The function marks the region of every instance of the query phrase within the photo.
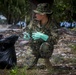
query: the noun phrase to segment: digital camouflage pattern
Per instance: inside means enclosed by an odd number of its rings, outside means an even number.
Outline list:
[[[52,14],[52,13],[51,9],[50,4],[46,3],[41,3],[39,4],[38,4],[36,9],[33,11],[36,13],[43,14],[41,15],[46,14]]]
[[[48,21],[45,25],[40,25],[42,24],[38,21],[34,20],[32,20],[26,29],[26,30],[30,35],[31,39],[30,40],[30,46],[32,50],[32,54],[36,57],[32,64],[29,68],[29,69],[33,67],[37,64],[39,58],[44,58],[45,60],[46,67],[52,66],[51,65],[51,64],[49,60],[49,58],[50,58],[52,54],[54,49],[54,45],[56,44],[59,37],[58,38],[58,34],[56,30],[57,30],[57,25],[56,27],[55,21],[54,23],[52,19],[48,17],[49,20]],[[38,13],[42,15],[45,14],[50,14],[49,17],[51,14],[53,12],[49,11],[52,9],[50,9],[50,5],[46,3],[41,3],[40,5],[39,3],[35,11],[34,9],[35,14],[36,13]],[[36,33],[34,32],[40,32],[49,36],[48,40],[46,41],[41,40],[43,39],[33,40],[32,37],[32,33]]]
[[[47,58],[51,57],[54,47],[55,44],[57,43],[58,37],[57,33],[55,31],[57,28],[55,24],[50,22],[50,21],[45,25],[39,25],[41,24],[36,21],[33,21],[33,23],[32,21],[28,27],[29,29],[26,30],[30,33],[30,36],[32,36],[32,33],[35,32],[40,32],[45,34],[49,36],[49,39],[46,41],[41,40],[43,39],[33,40],[31,37],[30,45],[33,51],[33,53],[36,57]]]

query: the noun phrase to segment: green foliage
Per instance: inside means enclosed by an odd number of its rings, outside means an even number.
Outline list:
[[[75,9],[76,5],[73,5],[73,1],[74,2],[76,3],[76,1],[74,0],[54,0],[54,5],[52,9],[54,12],[54,14],[53,15],[58,22],[66,20],[67,21],[73,21],[72,15],[73,17],[73,12],[75,12],[76,11],[76,7]],[[74,9],[74,10],[73,11],[73,9]]]
[[[26,75],[26,67],[19,69],[18,67],[14,67],[16,68],[11,69],[9,73],[9,75]]]
[[[16,22],[20,20],[24,20],[25,18],[25,14],[26,16],[29,11],[29,5],[28,0],[0,0],[0,11],[1,9],[0,13],[1,13],[5,16],[7,17],[8,23],[11,23]]]

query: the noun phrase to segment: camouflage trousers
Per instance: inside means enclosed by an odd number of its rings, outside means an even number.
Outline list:
[[[54,46],[49,44],[50,43],[45,42],[40,45],[38,43],[36,46],[36,44],[32,46],[32,54],[36,56],[34,57],[46,58],[50,58],[53,52]]]

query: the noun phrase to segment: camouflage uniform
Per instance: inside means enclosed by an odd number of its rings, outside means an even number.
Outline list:
[[[30,33],[31,41],[30,42],[30,46],[32,49],[32,53],[36,58],[31,66],[31,67],[35,65],[35,63],[36,65],[39,58],[43,58],[47,60],[49,60],[49,59],[51,56],[53,52],[54,46],[57,42],[58,35],[57,34],[55,31],[57,29],[56,25],[52,22],[52,19],[48,19],[50,20],[44,25],[41,25],[40,22],[39,22],[35,20],[31,21],[27,28],[26,27],[26,31]],[[35,32],[40,32],[45,34],[49,36],[48,40],[46,41],[41,40],[43,39],[33,40],[32,37],[32,33]],[[49,64],[48,65],[49,67]]]
[[[47,41],[44,41],[42,39],[34,40],[31,38],[30,45],[34,52],[33,53],[36,53],[34,54],[36,56],[40,55],[41,57],[45,58],[45,57],[47,58],[50,57],[51,54],[53,49],[53,45],[56,44],[58,36],[57,35],[54,30],[56,30],[57,27],[53,25],[52,25],[53,23],[49,22],[46,25],[40,25],[40,23],[37,23],[36,21],[33,21],[32,24],[30,24],[31,27],[30,26],[28,31],[31,35],[32,36],[32,33],[34,33],[34,32],[40,32],[46,34],[49,36],[49,39]],[[44,45],[46,45],[44,46]],[[47,48],[47,47],[49,47]],[[37,52],[37,51],[39,51]],[[38,53],[39,52],[39,54]],[[48,54],[46,55],[46,54]],[[43,49],[42,48],[43,48]],[[51,51],[51,52],[50,51]],[[42,52],[43,52],[43,53]],[[41,53],[41,54],[40,54]],[[45,54],[44,54],[45,53]]]

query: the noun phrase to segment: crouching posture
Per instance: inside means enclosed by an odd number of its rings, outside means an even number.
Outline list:
[[[24,34],[24,38],[25,40],[29,40],[30,42],[30,44],[29,44],[32,50],[32,54],[36,57],[32,64],[29,68],[29,69],[33,67],[37,64],[39,58],[44,58],[45,60],[45,64],[47,68],[52,67],[51,63],[50,63],[49,59],[51,56],[53,52],[54,46],[56,44],[58,36],[56,32],[54,31],[58,28],[57,27],[54,23],[51,18],[52,12],[50,9],[50,5],[46,3],[40,3],[42,4],[38,4],[36,10],[34,10],[35,16],[34,18],[30,23],[26,29],[26,32]]]

